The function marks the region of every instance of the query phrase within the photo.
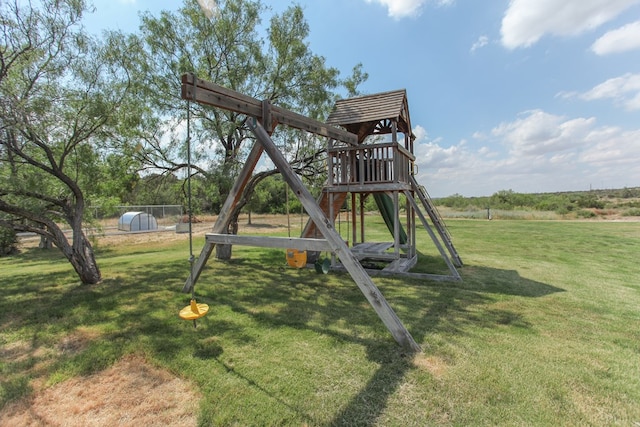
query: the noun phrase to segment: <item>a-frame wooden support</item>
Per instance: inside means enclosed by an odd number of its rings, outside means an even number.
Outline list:
[[[360,263],[355,257],[313,197],[293,170],[262,125],[258,122],[257,117],[262,120],[269,118],[269,127],[272,122],[268,103],[261,103],[261,108],[250,115],[249,124],[257,139],[247,161],[227,198],[213,229],[213,233],[221,233],[227,229],[230,221],[230,214],[237,203],[263,151],[267,153],[307,212],[333,252],[338,256],[352,278],[397,342],[401,345],[413,351],[420,351],[420,348]],[[247,105],[254,105],[256,100],[226,89],[224,94],[212,94],[210,89],[218,86],[198,79],[191,74],[183,75],[183,98],[195,100],[207,104],[235,110],[248,109]],[[293,124],[287,124],[329,137],[336,137],[352,141],[352,134],[321,124],[317,126],[309,119],[284,110],[278,110],[279,119],[290,120]],[[215,246],[215,241],[207,239],[199,257],[193,268],[192,274],[185,283],[183,291],[188,292],[192,290]],[[205,92],[198,91],[198,84],[208,86]],[[240,105],[235,101],[241,96],[244,104]]]
[[[224,233],[228,229],[231,219],[231,214],[239,201],[246,186],[263,152],[262,145],[255,142],[239,176],[235,182],[227,197],[213,228],[213,233]],[[183,288],[183,292],[187,293],[191,292],[213,251],[215,244],[207,240],[200,254],[193,266],[192,274],[188,277]]]
[[[307,212],[314,221],[316,226],[328,243],[332,250],[339,258],[353,279],[398,343],[415,351],[420,351],[420,347],[406,329],[377,287],[348,247],[302,182],[300,178],[293,170],[282,154],[261,125],[257,122],[251,127],[257,138]]]

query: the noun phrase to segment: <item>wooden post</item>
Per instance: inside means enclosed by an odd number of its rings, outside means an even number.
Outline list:
[[[365,217],[364,213],[365,201],[366,195],[362,193],[359,194],[360,222],[360,242],[363,243],[365,242]]]
[[[417,252],[416,245],[416,216],[415,211],[408,200],[406,200],[407,225],[407,229],[409,230],[410,234],[409,243],[410,241],[410,249],[409,258],[415,257]]]
[[[394,119],[392,122],[392,141],[394,145],[393,151],[393,182],[397,183],[400,182],[401,174],[400,160],[400,156],[398,148],[397,133],[397,123]]]
[[[399,196],[398,191],[392,191],[392,198],[394,209],[394,255],[396,256],[396,260],[400,258],[400,217],[399,200]]]
[[[350,204],[351,212],[351,220],[352,224],[351,229],[352,233],[351,240],[351,246],[352,248],[355,244],[357,240],[357,232],[356,227],[357,229],[356,208],[355,210],[356,202],[356,194],[352,192],[351,195],[351,206]]]
[[[250,123],[250,127],[262,146],[302,204],[324,237],[332,248],[332,252],[336,253],[355,282],[397,342],[401,345],[415,351],[420,351],[420,348],[369,276],[342,239],[323,212],[315,200],[298,177],[263,127],[257,121]]]

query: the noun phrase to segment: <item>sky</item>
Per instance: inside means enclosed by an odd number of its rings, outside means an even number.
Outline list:
[[[314,53],[324,56],[327,65],[339,69],[345,77],[360,62],[370,78],[360,89],[365,94],[406,88],[415,141],[419,180],[434,198],[451,195],[488,196],[501,190],[530,193],[640,187],[640,0],[299,0],[310,27],[309,45]],[[176,10],[182,1],[152,0],[93,0],[97,12],[86,20],[89,29],[138,30],[140,10],[156,14],[161,10]],[[287,0],[261,0],[276,13],[293,3]],[[268,22],[269,13],[262,20]]]

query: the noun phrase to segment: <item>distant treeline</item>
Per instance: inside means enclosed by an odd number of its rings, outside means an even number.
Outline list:
[[[578,192],[527,194],[504,189],[490,196],[480,197],[467,197],[457,194],[442,198],[433,198],[436,206],[445,206],[456,211],[501,210],[551,211],[563,215],[568,213],[589,214],[581,211],[588,209],[616,209],[626,211],[631,215],[640,215],[640,187],[611,190],[598,190]],[[117,186],[119,192],[110,198],[91,199],[92,206],[100,206],[100,217],[119,216],[119,205],[170,205],[181,204],[186,208],[186,182],[174,175],[151,175],[136,177],[133,182],[124,182]],[[244,210],[245,213],[270,214],[283,214],[288,211],[298,213],[302,211],[301,204],[291,191],[286,196],[286,186],[280,175],[274,175],[263,180],[255,189]],[[192,180],[193,211],[197,214],[209,213],[218,214],[224,201],[214,183],[207,181],[196,175]],[[368,197],[365,202],[364,211],[376,211],[377,207],[373,197]],[[308,187],[313,195],[318,196],[322,186],[312,185]],[[348,198],[343,209],[351,209]]]
[[[524,209],[528,210],[551,211],[561,214],[565,214],[582,209],[640,209],[640,187],[618,189],[549,193],[518,193],[511,190],[501,190],[490,196],[480,197],[465,197],[459,194],[455,194],[447,197],[434,199],[437,206],[444,206],[456,210],[494,209],[509,210]]]

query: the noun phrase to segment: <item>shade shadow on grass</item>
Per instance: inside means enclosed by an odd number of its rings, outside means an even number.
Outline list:
[[[0,323],[6,325],[14,320],[34,331],[31,340],[35,360],[37,347],[41,345],[38,327],[58,329],[52,336],[62,336],[79,327],[108,326],[108,331],[80,353],[62,354],[50,371],[62,370],[71,375],[87,375],[107,366],[139,346],[171,366],[179,354],[191,354],[199,359],[215,361],[249,385],[293,410],[303,419],[316,424],[296,405],[261,381],[226,364],[221,358],[224,349],[215,341],[184,337],[189,326],[177,320],[176,301],[188,302],[189,295],[178,294],[188,274],[188,264],[179,260],[145,265],[133,265],[120,275],[114,271],[98,286],[68,286],[61,292],[58,283],[77,283],[72,269],[56,272],[43,279],[35,271],[3,279]],[[203,273],[196,290],[199,300],[251,318],[271,329],[291,328],[328,336],[335,341],[361,346],[366,349],[366,358],[378,366],[366,383],[329,421],[329,425],[375,425],[409,370],[413,369],[411,353],[398,346],[347,273],[317,274],[311,270],[286,269],[282,251],[240,251],[237,257],[227,262],[211,260]],[[428,335],[438,332],[465,335],[467,323],[495,329],[505,325],[526,329],[533,327],[521,314],[508,310],[482,307],[493,302],[495,296],[510,295],[530,298],[541,297],[563,290],[523,278],[513,271],[470,266],[462,269],[463,282],[443,283],[397,278],[375,279],[377,284],[414,338],[428,351]],[[215,319],[216,334],[244,345],[256,340],[252,333],[230,320]],[[19,378],[13,376],[3,386],[11,399],[30,392]],[[35,253],[27,255],[26,264],[58,258]],[[20,310],[16,310],[16,300],[22,303]]]
[[[72,269],[59,254],[36,251],[20,255],[20,261],[28,272],[3,276],[0,291],[0,323],[3,332],[17,350],[6,354],[15,356],[6,358],[3,350],[0,359],[0,407],[9,401],[24,396],[32,391],[30,387],[16,387],[15,384],[28,384],[30,378],[35,376],[64,378],[75,375],[88,375],[108,366],[127,353],[136,352],[136,340],[143,334],[148,334],[150,343],[144,343],[160,352],[175,353],[183,343],[172,341],[181,334],[177,325],[160,312],[171,308],[171,292],[161,292],[166,277],[178,277],[184,274],[183,263],[176,262],[140,268],[138,273],[126,278],[108,277],[97,285],[81,285]],[[44,274],[33,266],[50,259]],[[75,337],[84,342],[76,346],[64,344]]]
[[[389,397],[393,395],[412,366],[413,353],[397,346],[374,311],[370,307],[362,308],[363,296],[347,273],[332,273],[330,279],[307,270],[284,269],[281,251],[268,251],[258,258],[242,257],[227,262],[209,261],[216,264],[214,281],[205,271],[198,286],[212,304],[229,306],[235,312],[252,317],[271,328],[296,328],[330,336],[339,341],[362,345],[366,350],[367,358],[379,365],[365,386],[331,420],[330,425],[374,425],[385,410]],[[506,325],[526,330],[532,328],[531,323],[519,313],[504,309],[480,308],[495,301],[494,296],[507,295],[536,298],[564,291],[556,287],[521,277],[516,271],[470,266],[462,269],[463,281],[454,283],[435,282],[398,278],[377,280],[379,287],[417,342],[428,347],[427,336],[437,332],[464,335],[468,324],[490,328],[497,328]],[[361,334],[372,325],[378,325],[373,337]],[[238,284],[241,276],[244,285]]]
[[[532,297],[542,297],[562,290],[553,286],[520,277],[517,272],[475,267],[471,279],[469,274],[463,271],[463,282],[446,283],[421,282],[412,280],[404,286],[413,286],[418,291],[409,296],[404,292],[395,292],[392,288],[404,285],[398,282],[381,288],[393,307],[403,307],[403,312],[398,314],[407,328],[427,353],[428,351],[427,335],[440,331],[461,335],[465,334],[465,324],[470,323],[488,328],[494,328],[504,324],[526,329],[533,327],[520,313],[508,310],[484,309],[482,315],[468,311],[469,307],[492,303],[492,298],[484,293],[491,293]],[[367,347],[367,354],[370,360],[376,361],[381,365],[360,392],[352,398],[348,405],[335,416],[330,425],[359,425],[364,426],[375,425],[386,407],[388,400],[402,382],[408,370],[412,369],[411,355],[391,348],[384,348],[377,342],[368,342]],[[427,305],[422,311],[419,305]],[[452,318],[456,321],[442,322]]]

